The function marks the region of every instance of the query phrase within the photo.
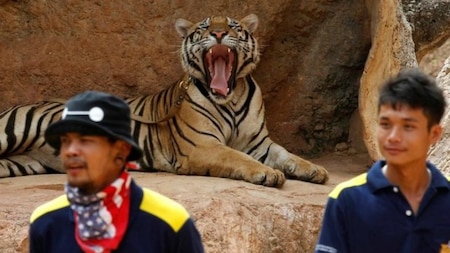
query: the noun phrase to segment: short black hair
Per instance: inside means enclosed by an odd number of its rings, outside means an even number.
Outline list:
[[[418,109],[422,108],[424,114],[428,120],[428,128],[436,124],[439,124],[443,116],[447,104],[441,88],[436,85],[435,79],[427,75],[417,68],[411,68],[400,71],[395,77],[390,79],[381,87],[380,92],[378,106],[378,112],[382,105],[391,105],[393,109],[397,109],[402,105],[406,105],[413,109]]]

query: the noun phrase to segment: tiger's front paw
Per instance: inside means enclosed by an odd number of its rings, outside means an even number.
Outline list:
[[[259,171],[255,172],[251,174],[247,180],[248,181],[254,184],[262,185],[272,187],[282,187],[285,181],[285,176],[282,172],[278,170],[268,169],[269,170]]]
[[[284,165],[283,170],[288,178],[290,178],[313,183],[320,184],[324,184],[328,181],[329,177],[328,172],[326,169],[319,165],[308,162],[304,160],[297,161],[296,159],[292,159]]]
[[[329,177],[328,172],[326,169],[321,166],[314,164],[313,163],[311,167],[308,171],[307,169],[306,180],[304,181],[306,181],[319,184],[324,184],[328,181]]]

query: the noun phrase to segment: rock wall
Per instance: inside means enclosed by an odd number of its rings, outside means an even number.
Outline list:
[[[182,176],[164,173],[146,173],[132,172],[132,176],[139,185],[150,188],[176,200],[185,206],[194,219],[202,237],[206,252],[211,253],[295,253],[312,252],[316,242],[322,218],[323,208],[328,194],[336,184],[361,172],[367,157],[367,153],[356,156],[330,156],[313,162],[329,168],[333,178],[325,185],[312,184],[289,179],[281,189],[273,188],[250,184],[242,181],[218,178],[194,176]],[[0,253],[28,253],[28,220],[33,209],[39,205],[62,194],[66,175],[39,175],[0,179]]]
[[[444,94],[447,100],[448,106],[446,112],[443,117],[442,122],[444,129],[441,140],[435,145],[431,148],[429,157],[432,162],[436,164],[438,168],[440,168],[443,173],[450,177],[450,120],[450,51],[449,56],[446,60],[444,66],[437,76],[437,82],[440,87],[444,90]]]
[[[413,1],[405,5],[406,0],[402,2],[386,0],[376,1],[367,0],[366,2],[369,9],[373,10],[371,13],[371,19],[373,22],[371,27],[372,35],[372,46],[369,53],[363,74],[361,78],[359,93],[359,112],[362,122],[364,143],[372,160],[383,158],[379,152],[376,140],[377,113],[378,91],[381,85],[389,78],[397,74],[400,69],[418,66],[418,56],[419,60],[432,48],[439,42],[439,46],[444,42],[442,38],[448,39],[450,35],[448,29],[436,35],[433,43],[428,40],[424,34],[436,33],[442,26],[437,25],[433,31],[424,31],[423,16],[429,17],[432,9],[436,10],[435,6],[439,5],[438,0],[433,7],[428,6],[427,16],[422,12],[424,7],[421,3],[416,6],[412,5]],[[448,10],[448,7],[440,7],[444,8],[434,13],[437,15],[432,17],[442,21],[446,24],[450,23],[450,14],[444,10]],[[440,148],[446,149],[445,142],[441,142],[437,145],[445,145]],[[449,1],[443,1],[449,5]],[[415,9],[417,15],[413,15]]]
[[[181,40],[173,27],[177,17],[198,21],[209,15],[226,15],[240,19],[250,13],[256,13],[261,20],[256,33],[262,46],[261,62],[253,75],[263,89],[269,128],[274,140],[282,144],[294,153],[307,156],[320,154],[334,149],[335,143],[347,141],[350,115],[356,110],[359,81],[370,46],[369,20],[364,2],[356,0],[330,0],[308,1],[282,0],[274,4],[270,0],[230,1],[150,1],[136,0],[87,1],[76,0],[72,1],[1,1],[0,13],[0,96],[5,99],[0,108],[56,97],[67,98],[83,90],[94,89],[111,92],[127,97],[144,94],[152,94],[175,82],[180,76],[181,68],[178,51]]]
[[[358,107],[360,112],[370,105],[370,100],[366,101],[357,98],[370,90],[366,83],[376,83],[398,70],[402,66],[413,64],[414,52],[423,55],[435,48],[450,36],[450,14],[444,10],[450,8],[450,3],[445,0],[436,0],[431,3],[411,0],[395,1],[322,0],[312,1],[281,0],[274,4],[271,0],[227,1],[201,1],[197,0],[150,2],[141,0],[127,1],[85,1],[77,0],[65,2],[51,1],[14,1],[2,0],[0,6],[0,96],[5,98],[0,106],[0,110],[12,105],[58,97],[67,98],[83,90],[94,89],[115,93],[126,97],[144,94],[152,94],[170,85],[180,77],[181,69],[178,52],[181,39],[175,31],[174,22],[178,17],[198,21],[209,15],[228,15],[239,19],[250,13],[256,13],[260,19],[260,25],[256,33],[262,47],[261,62],[254,74],[264,93],[269,130],[273,139],[294,153],[308,157],[333,151],[336,144],[348,141],[351,119]],[[374,61],[375,53],[385,50],[393,50],[379,70]],[[400,23],[389,26],[388,13]],[[363,122],[366,126],[368,120],[362,115]],[[367,142],[371,141],[371,136],[366,134]],[[402,48],[410,51],[405,54],[401,52]],[[358,145],[358,141],[353,141],[349,145]],[[410,30],[408,22],[416,29]],[[369,142],[369,151],[374,147]],[[379,24],[388,24],[385,28]],[[433,22],[429,25],[430,16]]]
[[[15,1],[1,0],[0,5],[0,96],[5,100],[0,104],[1,110],[11,105],[56,97],[68,97],[87,88],[112,92],[125,96],[156,92],[178,79],[181,69],[177,52],[180,40],[172,26],[177,17],[198,20],[209,14],[228,15],[239,18],[254,12],[262,19],[257,35],[263,45],[262,60],[254,75],[265,93],[268,124],[274,138],[297,154],[315,154],[332,150],[337,142],[347,142],[350,129],[362,130],[371,158],[378,157],[373,140],[374,108],[377,87],[388,77],[403,67],[417,64],[416,52],[420,49],[422,54],[433,47],[425,47],[449,35],[438,29],[449,25],[436,15],[434,33],[419,33],[424,24],[413,8],[405,15],[404,11],[405,1],[379,0],[327,0],[311,1],[281,0],[276,3],[268,0],[231,1],[117,1]],[[283,189],[266,188],[242,182],[216,178],[192,177],[158,174],[141,176],[135,173],[137,181],[144,185],[168,195],[184,204],[194,217],[203,236],[207,252],[311,252],[317,237],[327,193],[338,183],[357,173],[348,171],[352,165],[364,170],[364,166],[350,158],[346,161],[341,157],[334,157],[327,164],[317,163],[329,168],[335,167],[328,185],[315,185],[289,180]],[[62,193],[63,175],[43,175],[32,177],[0,179],[0,252],[26,252],[27,220],[34,207]],[[432,158],[448,154],[448,119],[442,143],[434,148]],[[437,161],[447,173],[448,161],[442,159]],[[447,85],[449,71],[446,67],[442,84]],[[355,112],[359,106],[360,118]],[[443,0],[433,3],[449,3]],[[407,22],[415,24],[414,29]]]
[[[361,78],[361,82],[359,92],[359,110],[362,120],[364,128],[363,136],[370,156],[375,160],[381,158],[381,154],[379,152],[375,134],[376,133],[377,117],[378,90],[385,80],[398,73],[399,70],[406,67],[414,67],[418,65],[415,55],[410,24],[406,21],[401,4],[399,2],[390,0],[382,0],[380,1],[368,1],[368,8],[374,10],[371,14],[372,25],[371,29],[372,33],[372,45],[365,67],[364,73]]]

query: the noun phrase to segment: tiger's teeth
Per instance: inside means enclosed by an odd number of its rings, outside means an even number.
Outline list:
[[[209,54],[212,54],[213,52],[211,48],[209,51]]]
[[[231,51],[231,49],[229,47],[227,51],[228,51],[229,54]]]
[[[211,89],[212,94],[215,94],[213,95],[217,94],[217,93],[216,89]],[[227,93],[229,93],[230,89],[228,87],[227,89]]]

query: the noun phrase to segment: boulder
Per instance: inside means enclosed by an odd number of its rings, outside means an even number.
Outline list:
[[[371,36],[372,45],[366,62],[364,71],[360,81],[359,96],[359,113],[361,117],[363,129],[363,139],[368,152],[373,161],[382,158],[377,145],[376,138],[378,91],[381,85],[388,79],[395,75],[403,68],[418,67],[418,63],[425,54],[445,42],[442,38],[448,39],[450,35],[449,29],[441,30],[440,24],[448,24],[450,21],[450,15],[447,10],[450,4],[448,1],[439,2],[438,0],[435,4],[425,4],[414,5],[415,1],[406,1],[402,5],[399,1],[383,0],[381,1],[366,1],[373,22],[371,28]],[[430,15],[435,19],[438,25],[430,31],[425,31],[427,26],[424,23],[424,15],[430,17]],[[448,143],[441,142],[437,145],[442,145],[441,149],[444,150],[448,149]],[[425,34],[435,34],[433,44]],[[445,170],[449,164],[443,164]]]
[[[239,19],[250,13],[256,13],[261,21],[256,34],[263,46],[261,61],[254,74],[263,91],[266,104],[267,123],[273,139],[294,153],[307,156],[322,155],[321,159],[311,160],[330,170],[330,181],[324,186],[289,180],[281,190],[220,178],[169,175],[164,173],[145,174],[134,172],[133,176],[139,184],[160,192],[182,203],[193,216],[202,235],[207,252],[312,252],[317,237],[327,194],[338,183],[366,170],[370,160],[379,158],[374,135],[377,90],[384,80],[395,74],[403,67],[416,66],[422,57],[440,45],[450,36],[447,0],[422,1],[402,0],[331,1],[327,0],[310,1],[280,0],[275,4],[269,0],[236,1],[126,1],[22,1],[0,0],[0,95],[3,99],[0,110],[12,105],[58,97],[66,98],[84,90],[93,89],[116,93],[125,97],[153,93],[166,87],[178,79],[181,71],[178,52],[180,40],[173,27],[176,17],[197,21],[209,15],[228,15]],[[39,175],[16,178],[0,178],[0,252],[26,252],[28,221],[29,216],[35,207],[61,194],[65,175]],[[442,140],[431,152],[431,157],[448,174],[448,160],[438,158],[447,157],[449,122],[445,121],[445,133]],[[350,146],[339,145],[364,154],[322,156],[335,150],[336,145],[349,140]],[[448,86],[448,66],[442,70],[441,85]],[[339,147],[339,155],[346,152]]]
[[[371,116],[372,90],[385,78],[396,72],[400,67],[416,65],[414,53],[421,57],[443,43],[450,35],[448,27],[450,23],[449,2],[445,0],[424,1],[408,0],[331,1],[327,0],[309,1],[282,0],[274,4],[269,0],[210,2],[195,0],[187,2],[151,2],[140,0],[130,2],[116,0],[97,2],[76,0],[68,2],[42,1],[20,1],[2,0],[0,11],[0,96],[4,98],[0,106],[0,110],[13,105],[54,98],[67,98],[81,91],[93,89],[114,93],[126,97],[154,93],[168,86],[180,78],[181,66],[178,53],[181,41],[174,28],[175,19],[182,18],[198,21],[209,15],[225,15],[239,19],[250,13],[255,13],[259,16],[260,24],[255,34],[262,46],[260,63],[253,75],[262,88],[266,105],[267,125],[273,139],[294,153],[308,157],[318,156],[333,151],[336,144],[347,141],[351,130],[352,115],[358,110],[365,126],[369,153],[376,157],[370,131],[372,127]]]
[[[402,5],[397,1],[387,0],[375,1],[369,1],[368,8],[372,10],[370,13],[373,21],[371,29],[372,39],[372,45],[366,63],[364,72],[361,78],[359,93],[359,110],[362,120],[364,129],[363,136],[368,152],[374,161],[382,157],[379,152],[375,134],[376,134],[378,102],[378,91],[381,85],[389,78],[397,74],[400,69],[407,67],[414,67],[418,65],[415,55],[410,24],[407,21],[403,12]]]
[[[450,55],[445,62],[444,66],[438,75],[436,80],[439,86],[444,90],[444,94],[447,100],[447,104],[448,106],[446,111],[441,122],[444,128],[441,140],[437,143],[431,148],[429,157],[431,162],[435,163],[440,170],[450,178],[450,114]]]
[[[288,180],[281,189],[266,187],[229,179],[195,176],[183,176],[164,173],[154,173],[132,172],[132,176],[139,185],[155,190],[183,204],[193,217],[202,237],[206,252],[217,253],[275,252],[284,253],[312,252],[319,232],[327,195],[338,183],[366,170],[367,154],[351,155],[334,154],[312,161],[330,169],[331,179],[326,185],[319,185],[292,180]],[[51,175],[37,175],[13,178],[0,178],[0,253],[28,253],[28,220],[34,208],[62,194],[65,181],[65,174],[55,174]]]

